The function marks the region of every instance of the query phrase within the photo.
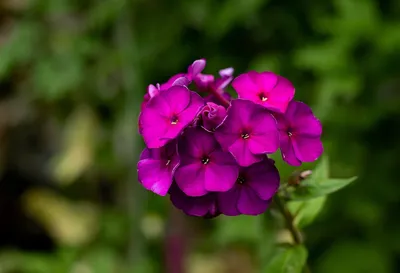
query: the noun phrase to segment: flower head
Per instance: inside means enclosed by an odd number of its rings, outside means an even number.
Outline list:
[[[266,158],[262,161],[254,164],[248,167],[240,167],[239,176],[235,185],[230,191],[218,194],[218,202],[221,213],[229,216],[233,216],[241,214],[256,215],[263,213],[267,208],[272,198],[277,191],[280,183],[280,179],[278,171],[275,167],[273,161]]]
[[[215,131],[216,127],[223,121],[226,115],[226,110],[223,106],[210,102],[208,102],[204,107],[201,112],[201,114],[203,126],[206,130],[211,132]]]
[[[197,94],[182,86],[173,86],[167,90],[161,92],[156,96],[150,99],[140,115],[139,120],[139,125],[140,131],[148,148],[157,148],[161,147],[171,140],[177,137],[183,130],[187,126],[192,122],[204,104],[204,100]]]
[[[212,134],[198,127],[196,128],[187,128],[179,140],[178,151],[181,161],[180,167],[175,171],[175,179],[177,184],[184,193],[189,196],[201,196],[211,192],[219,192],[228,191],[234,184],[237,178],[239,167],[232,156],[227,152],[222,151],[220,146]]]
[[[280,148],[283,159],[289,164],[295,166],[300,166],[302,162],[311,162],[316,160],[323,152],[323,146],[321,141],[322,127],[320,122],[313,114],[311,109],[305,104],[301,102],[293,101],[289,104],[287,111],[284,115],[275,115],[278,122],[278,127],[280,134]]]
[[[172,141],[164,146],[160,148],[152,149],[145,148],[142,153],[139,161],[137,166],[138,176],[138,181],[147,189],[159,195],[164,196],[166,195],[172,183],[174,173],[179,164],[179,158],[177,154],[177,141]]]
[[[174,206],[179,209],[184,211],[187,215],[200,217],[211,218],[218,216],[220,213],[218,208],[217,199],[217,193],[209,193],[205,195],[198,197],[192,197],[188,196],[180,190],[178,186],[174,183],[171,187],[170,192],[170,199]]]
[[[240,166],[248,166],[260,161],[264,158],[266,153],[273,153],[279,148],[279,136],[277,128],[276,121],[267,109],[250,101],[238,99],[232,101],[230,106],[227,112],[227,116],[223,123],[218,127],[215,133],[216,138],[224,150],[228,150],[235,158]]]
[[[289,80],[285,79],[285,78],[271,72],[264,72],[260,73],[253,71],[237,76],[233,82],[232,85],[238,94],[239,98],[248,99],[269,109],[276,112],[283,113],[285,112],[288,104],[293,98],[295,93],[295,89]]]

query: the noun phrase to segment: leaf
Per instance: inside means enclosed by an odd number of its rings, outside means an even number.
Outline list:
[[[290,200],[307,200],[330,194],[339,190],[356,180],[357,177],[345,178],[341,179],[337,178],[329,178],[329,162],[327,157],[324,157],[317,167],[315,169],[312,175],[305,180],[297,187],[289,189]]]
[[[289,247],[278,249],[277,253],[273,257],[269,263],[262,272],[269,273],[301,273],[306,261],[308,254],[306,248],[302,245],[296,245],[298,246]]]
[[[287,205],[291,213],[295,216],[294,220],[294,224],[299,227],[304,227],[311,223],[318,215],[322,209],[324,205],[326,200],[326,196],[323,196],[309,200],[303,201],[291,201],[287,203]]]

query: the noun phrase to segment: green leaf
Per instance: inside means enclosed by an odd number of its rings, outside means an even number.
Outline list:
[[[317,167],[314,170],[312,175],[305,180],[297,187],[289,189],[290,199],[293,200],[307,200],[330,194],[339,190],[346,186],[355,180],[358,177],[345,178],[341,179],[337,178],[329,178],[329,162],[327,157],[324,157]]]
[[[291,213],[295,216],[294,220],[294,224],[299,227],[304,227],[311,223],[318,215],[322,209],[324,205],[326,200],[326,196],[323,196],[309,200],[303,201],[291,201],[287,203],[289,209]]]
[[[262,272],[271,273],[301,273],[304,266],[306,262],[307,256],[308,254],[306,248],[302,245],[299,245],[291,247],[278,249],[277,253],[273,257],[269,263]]]

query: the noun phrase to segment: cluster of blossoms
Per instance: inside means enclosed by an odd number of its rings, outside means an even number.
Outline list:
[[[263,213],[270,203],[280,184],[280,177],[273,160],[266,156],[280,149],[284,161],[293,166],[300,166],[302,162],[313,162],[323,153],[323,147],[320,139],[322,131],[322,125],[306,104],[294,100],[295,89],[289,80],[271,72],[248,72],[233,79],[233,68],[220,70],[218,78],[202,72],[206,64],[206,60],[200,59],[189,66],[187,73],[177,74],[163,84],[150,85],[144,98],[139,119],[139,132],[142,136],[147,147],[143,150],[138,163],[138,180],[147,189],[161,196],[169,195],[173,204],[188,215],[206,217],[214,217],[220,214],[231,216],[243,214],[256,215]],[[232,98],[225,90],[230,83],[238,95],[237,99]]]

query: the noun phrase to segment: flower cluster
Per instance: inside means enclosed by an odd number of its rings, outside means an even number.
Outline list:
[[[138,163],[138,180],[147,189],[161,196],[169,195],[172,203],[188,215],[204,217],[214,217],[220,214],[231,216],[243,214],[250,215],[258,215],[265,211],[278,189],[280,182],[279,173],[273,160],[268,158],[267,154],[275,153],[279,148],[284,162],[297,167],[303,162],[315,161],[324,151],[320,138],[322,133],[322,125],[306,104],[294,100],[295,89],[289,80],[271,72],[248,72],[233,79],[233,68],[227,68],[219,71],[219,77],[202,73],[207,62],[202,58],[190,65],[186,73],[177,74],[163,84],[149,85],[142,104],[142,110],[139,117],[139,132],[142,136],[146,145]],[[237,99],[232,98],[225,90],[230,83],[238,95]]]

